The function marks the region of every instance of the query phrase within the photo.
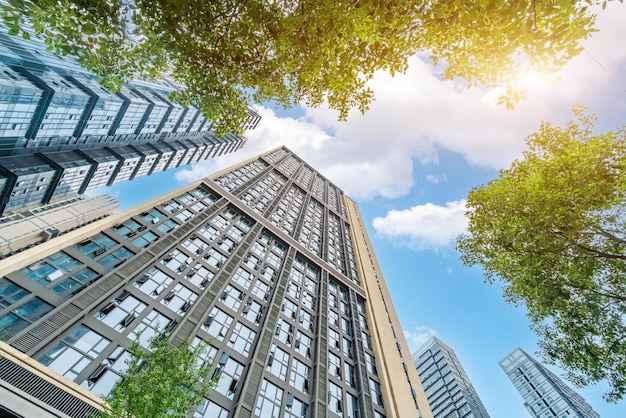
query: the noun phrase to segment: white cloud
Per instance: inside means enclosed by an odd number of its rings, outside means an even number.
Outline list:
[[[455,237],[467,228],[467,219],[465,215],[465,200],[460,201],[447,202],[445,206],[439,206],[429,203],[412,207],[405,210],[391,210],[383,217],[378,217],[373,220],[373,226],[378,234],[391,239],[399,245],[406,246],[416,250],[444,248],[451,244]]]
[[[440,81],[431,64],[416,57],[410,60],[408,72],[393,77],[380,71],[371,82],[376,98],[365,116],[353,111],[346,122],[337,122],[337,113],[325,107],[306,109],[304,116],[298,119],[277,117],[271,110],[260,108],[263,119],[258,128],[249,133],[250,142],[243,150],[216,160],[197,164],[191,169],[183,171],[176,177],[183,182],[195,179],[279,145],[286,145],[341,187],[352,197],[364,199],[378,196],[397,198],[407,194],[414,185],[413,164],[434,165],[438,163],[437,151],[443,149],[461,154],[470,164],[498,169],[508,166],[525,149],[525,138],[538,129],[541,119],[560,124],[570,119],[569,110],[574,103],[587,104],[592,112],[597,112],[603,122],[622,122],[626,109],[626,95],[585,52],[569,63],[559,76],[562,80],[530,88],[526,98],[511,111],[493,103],[497,93],[476,88],[466,89],[452,81]],[[626,7],[622,4],[609,4],[606,11],[599,11],[598,24],[600,30],[582,45],[614,75],[626,83],[626,43],[614,41],[621,38],[623,23],[626,19]]]
[[[437,175],[433,174],[430,174],[426,176],[426,180],[431,183],[438,184],[447,180],[447,176],[444,174]]]
[[[424,325],[418,326],[414,324],[413,330],[403,330],[406,339],[409,346],[410,351],[413,352],[416,350],[433,336],[437,335],[436,331]]]

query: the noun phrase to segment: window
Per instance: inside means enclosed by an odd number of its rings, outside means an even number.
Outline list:
[[[340,357],[334,354],[329,352],[328,355],[328,370],[329,374],[337,378],[338,379],[342,379],[341,361]]]
[[[205,398],[201,404],[199,405],[194,413],[193,418],[227,418],[229,411],[216,404]]]
[[[163,331],[170,325],[171,319],[155,310],[151,310],[132,331],[138,339],[140,344],[145,348],[148,348],[149,344],[149,339]]]
[[[340,387],[333,383],[329,381],[328,400],[328,406],[329,410],[340,416],[343,416],[343,399],[341,387]]]
[[[297,359],[295,357],[292,361],[290,376],[289,381],[290,385],[308,395],[309,389],[309,383],[310,367],[309,367]]]
[[[373,402],[377,404],[382,406],[383,404],[382,393],[379,383],[371,379],[369,379],[369,381],[370,391]]]
[[[298,331],[297,334],[295,344],[294,342],[295,350],[300,354],[310,360],[312,353],[312,347],[313,339],[302,332]]]
[[[286,378],[287,371],[289,367],[289,354],[285,351],[273,344],[272,346],[271,353],[268,359],[267,369],[274,375],[284,381]]]
[[[234,395],[237,391],[239,380],[243,371],[243,365],[232,359],[227,354],[223,354],[216,369],[214,376],[219,375],[219,380],[215,390],[230,399],[234,399]]]
[[[365,353],[367,368],[368,372],[374,375],[378,374],[377,373],[377,370],[375,364],[375,360],[373,356],[371,354]]]
[[[149,231],[132,241],[132,244],[139,248],[144,248],[151,244],[153,242],[158,239],[158,236],[152,232]]]
[[[8,280],[4,278],[0,278],[0,309],[8,306],[16,302],[22,298],[30,293],[21,287]]]
[[[141,214],[141,219],[145,222],[155,224],[166,218],[166,216],[162,213],[156,209],[153,208],[148,211]]]
[[[349,363],[345,362],[344,365],[344,378],[347,383],[352,387],[356,387],[355,372],[355,367]]]
[[[248,357],[250,353],[252,345],[256,336],[256,332],[253,331],[241,323],[237,323],[234,328],[229,341],[228,346],[232,348],[236,351]]]
[[[68,298],[76,294],[86,286],[100,278],[102,276],[89,268],[85,268],[79,272],[72,275],[57,285],[51,288],[50,290],[64,298]]]
[[[70,272],[83,264],[72,257],[62,252],[57,252],[42,260],[27,267],[20,269],[20,273],[24,274],[32,280],[44,286],[63,276],[66,273]]]
[[[73,331],[39,358],[39,362],[71,380],[73,380],[93,361],[99,356],[111,341],[101,335],[82,325],[81,325]]]
[[[250,286],[252,282],[253,277],[252,273],[251,273],[244,269],[240,267],[241,268],[238,268],[234,275],[233,280],[233,281],[239,285],[243,288],[247,290]]]
[[[185,279],[201,289],[205,288],[210,282],[213,278],[215,274],[207,268],[197,263],[195,267],[194,267],[185,274]]]
[[[184,315],[198,297],[199,296],[178,282],[172,289],[166,292],[162,292],[163,295],[161,301],[162,304],[167,306],[169,309],[182,315]]]
[[[234,312],[237,312],[243,300],[243,296],[242,292],[230,285],[228,285],[222,294],[219,298],[222,304],[229,308]]]
[[[277,326],[275,330],[275,336],[278,340],[287,345],[291,345],[292,333],[292,325],[285,321],[280,319]]]
[[[257,401],[255,411],[256,416],[266,418],[278,418],[283,395],[283,390],[273,384],[267,380],[263,379],[260,392]]]
[[[94,317],[117,331],[122,331],[126,329],[146,307],[147,305],[130,295],[130,291],[124,290],[94,314]]]
[[[115,250],[97,262],[104,267],[111,271],[121,264],[135,255],[133,252],[124,247],[122,247]]]
[[[4,330],[0,338],[6,340],[17,334],[26,328],[32,323],[41,318],[54,309],[55,308],[51,305],[38,298],[34,298],[18,307],[14,309],[9,313],[1,317],[0,318],[0,330]]]
[[[205,321],[203,325],[207,332],[209,334],[217,338],[218,340],[223,341],[230,326],[234,318],[215,306]]]
[[[178,225],[177,223],[170,219],[169,219],[164,222],[156,227],[158,231],[165,234],[176,228]]]
[[[141,225],[133,219],[128,219],[122,223],[112,228],[113,232],[122,237],[126,238],[130,238],[135,236]]]
[[[306,418],[308,411],[308,405],[296,398],[290,393],[288,393],[287,398],[285,413],[284,418]]]
[[[208,251],[208,253],[203,257],[207,264],[216,269],[220,269],[223,265],[226,259],[226,256],[222,254],[218,251],[213,248]]]

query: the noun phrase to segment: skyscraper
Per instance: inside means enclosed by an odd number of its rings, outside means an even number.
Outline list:
[[[501,367],[523,398],[525,406],[532,417],[537,418],[565,417],[570,418],[599,418],[599,414],[577,393],[565,384],[564,382],[520,348],[517,348],[499,362]]]
[[[72,57],[60,57],[47,51],[44,44],[33,34],[29,40],[7,35],[7,28],[0,26],[0,213],[49,202],[99,187],[165,170],[231,152],[241,148],[248,141],[244,136],[231,134],[219,139],[211,133],[212,121],[207,120],[195,106],[185,108],[168,100],[169,93],[182,88],[169,80],[137,80],[123,87],[119,93],[112,94],[97,83],[92,75],[82,69]],[[244,129],[255,129],[261,117],[250,108]]]
[[[141,343],[145,345],[148,338],[170,328],[173,338],[210,342],[208,357],[220,379],[210,399],[198,408],[194,417],[340,417],[351,418],[432,417],[391,300],[357,206],[340,189],[283,146],[143,204],[81,228],[0,261],[0,326],[9,345],[94,393],[104,395],[111,389],[123,364],[125,348],[141,333]],[[35,402],[45,404],[32,387],[22,388]],[[9,386],[17,383],[0,368],[0,378]]]
[[[413,361],[423,385],[431,409],[435,418],[490,418],[476,391],[459,361],[454,351],[440,340],[433,336],[413,353]]]

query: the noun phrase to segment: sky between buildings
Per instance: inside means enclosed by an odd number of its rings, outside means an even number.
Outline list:
[[[507,168],[525,149],[525,138],[537,130],[542,119],[560,125],[572,119],[571,106],[579,102],[598,115],[602,132],[612,130],[625,123],[626,105],[626,27],[626,4],[610,1],[605,11],[598,10],[598,33],[582,44],[586,49],[560,72],[557,80],[542,80],[540,76],[529,77],[527,98],[510,111],[496,104],[500,92],[466,88],[461,82],[439,80],[437,71],[426,58],[414,57],[406,74],[394,77],[380,72],[371,83],[376,99],[367,115],[352,113],[347,122],[337,122],[336,113],[325,108],[312,109],[300,108],[285,112],[266,107],[257,108],[264,119],[256,130],[248,133],[249,143],[243,150],[219,158],[95,191],[89,194],[110,193],[118,197],[126,208],[280,145],[285,145],[326,176],[358,202],[406,336],[412,351],[434,334],[454,349],[492,418],[525,418],[529,416],[519,396],[498,365],[499,361],[518,345],[531,355],[538,349],[523,308],[515,308],[504,302],[499,285],[484,285],[481,270],[463,267],[453,246],[454,237],[465,229],[464,200],[471,188],[497,177],[498,169]],[[608,386],[602,384],[578,390],[603,418],[623,418],[626,414],[626,401],[608,405],[601,397]]]

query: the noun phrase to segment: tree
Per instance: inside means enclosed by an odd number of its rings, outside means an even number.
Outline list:
[[[439,0],[337,0],[332,2],[317,0],[135,0],[8,0],[2,6],[1,16],[11,35],[30,36],[23,26],[30,21],[37,34],[43,35],[50,48],[58,53],[74,55],[85,68],[95,73],[104,85],[114,90],[135,77],[155,77],[166,70],[187,88],[171,97],[185,104],[195,103],[206,116],[219,122],[220,132],[237,131],[246,115],[246,104],[272,101],[287,108],[300,103],[315,107],[325,102],[345,120],[351,108],[366,112],[374,94],[367,83],[377,71],[405,72],[409,58],[420,52],[428,52],[435,62],[445,62],[444,79],[463,78],[471,85],[502,86],[507,90],[503,99],[509,106],[523,94],[514,81],[526,70],[555,71],[580,51],[579,41],[588,37],[594,29],[595,16],[585,7],[595,1],[549,0],[515,2],[500,0],[461,1]]]
[[[201,362],[206,348],[201,345],[193,347],[188,340],[183,340],[175,347],[170,345],[169,332],[154,336],[149,341],[148,351],[142,348],[137,340],[127,350],[130,356],[126,362],[127,368],[116,383],[103,406],[102,418],[181,417],[186,416],[209,395],[208,390],[216,385],[216,379],[206,381],[211,368]]]
[[[525,305],[534,330],[540,338],[539,346],[545,358],[552,363],[560,363],[566,371],[568,379],[579,386],[606,379],[611,387],[604,398],[614,403],[626,395],[626,126],[604,134],[595,133],[596,117],[585,115],[583,107],[573,108],[577,120],[560,127],[543,122],[538,132],[527,138],[529,150],[508,169],[500,171],[498,178],[475,188],[469,194],[467,205],[469,221],[468,232],[457,239],[457,248],[465,265],[482,265],[487,282],[503,281],[505,299],[516,305]]]

